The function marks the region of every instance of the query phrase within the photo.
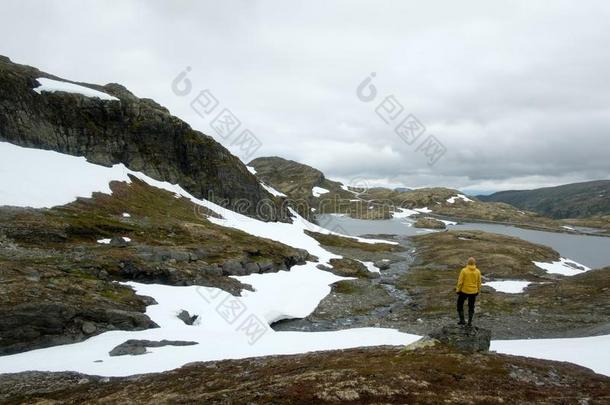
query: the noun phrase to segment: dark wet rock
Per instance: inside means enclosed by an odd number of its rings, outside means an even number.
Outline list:
[[[214,265],[206,265],[202,266],[200,270],[205,273],[214,276],[218,276],[218,277],[222,276],[222,267],[217,264],[212,264]]]
[[[189,346],[198,344],[197,342],[189,341],[177,341],[163,340],[159,341],[141,340],[130,339],[118,345],[109,352],[109,356],[138,355],[145,354],[147,347],[181,346]]]
[[[273,262],[268,260],[266,260],[258,263],[260,271],[260,273],[264,273],[273,271],[275,267],[274,266]]]
[[[193,323],[197,320],[199,316],[197,315],[193,315],[191,316],[188,311],[184,310],[183,310],[176,316],[181,320],[187,325],[193,325]]]
[[[95,333],[97,329],[96,325],[92,322],[86,321],[85,323],[84,321],[81,327],[81,328],[83,332],[84,333],[88,335]]]
[[[138,256],[143,259],[152,262],[169,262],[167,261],[180,262],[193,261],[192,259],[199,257],[197,253],[184,251],[174,248],[154,246],[142,245],[137,247]]]
[[[222,264],[222,268],[224,276],[225,275],[236,275],[238,276],[247,274],[242,264],[238,261],[234,260],[230,260]]]
[[[0,307],[0,354],[7,354],[44,347],[81,341],[88,336],[111,330],[141,330],[158,326],[143,313],[112,308],[112,303],[100,303],[93,307],[89,304],[84,302],[72,302],[72,298],[64,297],[63,302],[40,302],[30,304],[26,303],[6,308]]]
[[[222,268],[216,264],[210,265],[204,262],[198,262],[199,264],[188,267],[178,264],[173,265],[169,262],[156,265],[156,262],[150,263],[138,263],[129,261],[124,263],[118,273],[121,278],[132,280],[139,282],[152,283],[181,286],[195,285],[210,286],[221,288],[235,295],[239,294],[241,290],[248,287],[234,279],[223,275]]]
[[[110,246],[117,247],[125,247],[129,245],[129,243],[122,237],[112,237],[109,243]]]
[[[459,325],[446,325],[441,328],[429,334],[429,337],[450,346],[462,351],[473,352],[484,352],[489,350],[491,339],[491,330],[473,326],[471,327]]]
[[[258,264],[257,263],[249,262],[250,263],[246,263],[244,267],[246,274],[258,273],[260,272],[260,268]]]

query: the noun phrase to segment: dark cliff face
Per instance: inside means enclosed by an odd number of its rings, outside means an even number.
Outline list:
[[[256,217],[256,206],[264,200],[273,201],[273,197],[262,188],[257,180],[235,156],[212,138],[192,129],[188,124],[170,114],[167,109],[149,99],[139,99],[119,84],[109,84],[102,86],[77,83],[116,97],[121,101],[103,100],[65,92],[48,92],[36,93],[33,89],[39,85],[35,78],[45,77],[65,81],[35,68],[13,63],[7,58],[0,56],[0,141],[6,141],[22,146],[53,150],[71,155],[84,156],[91,162],[107,166],[123,162],[130,170],[143,172],[156,179],[179,184],[195,196],[215,201],[228,208],[239,207],[240,212]],[[267,220],[275,220],[281,213],[276,209],[270,217],[269,210],[265,210]]]

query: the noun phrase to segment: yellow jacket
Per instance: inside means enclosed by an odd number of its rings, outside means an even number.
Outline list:
[[[462,292],[468,294],[476,294],[480,292],[481,286],[481,274],[478,268],[474,265],[468,265],[461,270],[457,283],[456,288],[456,292]]]

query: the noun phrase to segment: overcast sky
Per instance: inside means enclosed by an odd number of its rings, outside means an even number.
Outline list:
[[[249,129],[262,144],[252,157],[276,155],[309,164],[342,181],[397,186],[449,186],[470,192],[534,187],[610,177],[610,2],[606,1],[391,1],[206,1],[3,1],[0,5],[0,54],[68,79],[101,84],[118,81],[138,96],[152,98],[196,128],[216,138],[246,161],[252,156],[231,144],[242,129]],[[210,125],[217,112],[227,107],[242,122],[236,133],[223,140]],[[393,131],[401,117],[413,114],[427,130],[410,146]],[[220,102],[213,115],[201,117],[191,108],[191,101],[205,88]],[[404,107],[403,113],[387,125],[374,110],[389,95]],[[431,167],[419,146],[431,134],[447,149],[444,155]],[[373,72],[377,98],[366,103],[357,96],[357,86]],[[172,82],[186,67],[192,87],[187,96],[172,92]]]

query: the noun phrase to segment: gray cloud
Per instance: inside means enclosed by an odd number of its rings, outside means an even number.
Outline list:
[[[341,180],[365,177],[378,184],[417,186],[440,185],[476,190],[531,187],[610,177],[607,146],[610,135],[610,54],[605,51],[610,40],[610,4],[599,0],[580,3],[557,1],[384,2],[324,1],[296,2],[270,1],[183,2],[103,1],[5,1],[0,8],[0,52],[16,60],[71,79],[98,83],[121,82],[139,96],[154,98],[196,128],[214,136],[208,122],[191,111],[188,98],[173,95],[169,83],[187,66],[193,67],[189,76],[196,90],[208,88],[264,143],[256,155],[277,155],[310,164]],[[428,166],[423,155],[400,140],[374,113],[375,104],[390,93],[448,147],[446,155],[433,168]],[[379,99],[369,105],[356,98],[356,86],[371,72],[377,73],[374,83],[379,91]]]

